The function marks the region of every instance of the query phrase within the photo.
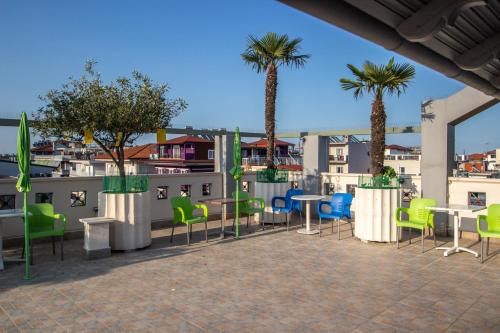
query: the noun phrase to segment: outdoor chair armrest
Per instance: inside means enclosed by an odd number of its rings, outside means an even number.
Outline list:
[[[199,204],[195,204],[194,207],[196,209],[202,209],[203,211],[203,215],[206,219],[208,216],[208,208],[206,204],[200,203]]]
[[[67,226],[67,220],[65,215],[61,213],[56,213],[55,215],[54,213],[54,218],[57,219],[61,220],[63,222],[64,226]]]
[[[185,214],[182,208],[180,207],[174,207],[174,210],[176,210],[180,212],[181,216],[181,221],[177,221],[180,222],[184,223],[185,221]],[[175,220],[174,218],[174,222],[175,224]]]
[[[487,216],[485,215],[478,215],[477,218],[476,222],[477,224],[477,230],[480,235],[481,235],[482,232],[486,232],[488,230],[482,230],[481,227],[481,221],[487,221]]]
[[[281,196],[276,196],[272,198],[272,202],[271,203],[272,207],[279,207],[277,206],[276,205],[276,201],[283,201],[285,204],[286,206],[286,198]]]
[[[400,207],[396,209],[396,221],[398,222],[402,222],[403,220],[401,218],[401,212],[408,213],[408,208],[406,207]]]
[[[265,207],[265,202],[263,198],[255,197],[254,198],[250,198],[248,199],[248,203],[251,204],[255,202],[256,203],[258,203],[259,207],[259,208],[264,209]]]

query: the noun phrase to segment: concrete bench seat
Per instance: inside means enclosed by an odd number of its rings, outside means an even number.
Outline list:
[[[85,250],[87,259],[95,259],[107,257],[111,256],[111,250],[109,242],[109,224],[117,221],[115,219],[104,217],[94,217],[92,218],[82,218],[78,220],[84,224],[84,250]]]

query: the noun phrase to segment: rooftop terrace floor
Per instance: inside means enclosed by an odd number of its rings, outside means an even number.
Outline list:
[[[461,253],[445,258],[442,251],[431,249],[432,241],[426,241],[426,253],[420,253],[420,243],[416,242],[399,250],[394,245],[378,244],[365,244],[351,237],[347,228],[340,241],[325,225],[324,237],[302,235],[293,230],[287,232],[282,228],[251,233],[240,240],[211,238],[208,243],[201,241],[203,233],[195,232],[191,247],[186,246],[185,228],[178,228],[173,245],[168,240],[170,229],[154,230],[152,247],[135,252],[115,253],[109,258],[91,261],[85,260],[82,253],[83,240],[66,241],[65,260],[61,262],[58,255],[52,256],[50,244],[37,245],[35,251],[34,280],[23,282],[23,265],[9,264],[0,275],[0,331],[13,332],[21,331],[52,332],[74,331],[117,332],[423,332],[500,332],[500,254],[482,264],[469,253]],[[490,251],[499,250],[500,246],[492,244]],[[210,224],[215,230],[217,221]],[[10,250],[12,256],[19,250]],[[465,244],[473,241],[462,240]]]

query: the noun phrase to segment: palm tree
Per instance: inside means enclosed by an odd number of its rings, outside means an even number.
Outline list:
[[[407,63],[397,64],[392,57],[387,65],[376,65],[369,61],[365,61],[361,70],[350,64],[346,65],[352,73],[355,79],[340,78],[341,87],[345,90],[354,90],[353,94],[355,99],[361,98],[364,93],[372,94],[373,98],[371,114],[371,166],[373,175],[380,175],[382,171],[384,161],[385,139],[385,130],[386,116],[383,98],[384,94],[394,95],[395,94],[399,97],[404,92],[415,75],[415,69],[413,65]]]
[[[265,105],[265,126],[267,141],[267,149],[266,160],[267,168],[271,169],[275,168],[274,164],[275,122],[275,112],[276,96],[278,80],[278,67],[283,66],[299,68],[303,67],[311,55],[303,54],[299,54],[301,38],[289,39],[288,35],[279,35],[270,31],[263,37],[259,39],[249,35],[247,49],[241,55],[245,63],[249,65],[259,73],[266,72]]]

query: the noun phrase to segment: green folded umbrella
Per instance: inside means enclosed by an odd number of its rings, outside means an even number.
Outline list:
[[[241,166],[241,145],[240,138],[239,127],[236,127],[235,132],[234,138],[233,153],[233,166],[230,170],[230,174],[232,175],[236,182],[236,197],[235,195],[236,203],[236,215],[235,219],[236,231],[236,238],[239,239],[239,179],[244,175],[244,170]]]
[[[18,132],[17,147],[17,156],[19,171],[19,176],[16,187],[19,192],[23,192],[24,196],[24,204],[23,208],[24,214],[24,224],[25,230],[24,234],[25,238],[25,256],[26,260],[25,265],[25,279],[27,280],[31,279],[30,270],[30,260],[29,241],[28,237],[29,233],[29,226],[27,218],[27,193],[31,191],[30,172],[30,160],[31,156],[30,151],[30,135],[27,117],[25,112],[23,112],[21,118]]]

